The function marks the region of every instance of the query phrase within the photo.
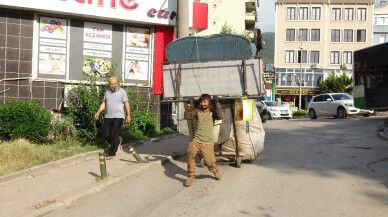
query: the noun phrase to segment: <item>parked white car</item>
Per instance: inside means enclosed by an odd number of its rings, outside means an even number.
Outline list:
[[[313,97],[308,106],[307,110],[310,118],[315,120],[319,116],[332,116],[336,118],[345,118],[349,115],[353,115],[357,114],[360,110],[354,107],[354,102],[353,97],[345,93],[328,93],[319,95]]]
[[[269,115],[268,119],[270,120],[273,118],[283,118],[287,119],[292,118],[292,113],[289,107],[289,106],[282,105],[282,104],[276,101],[263,101],[264,104],[266,104],[269,114]]]

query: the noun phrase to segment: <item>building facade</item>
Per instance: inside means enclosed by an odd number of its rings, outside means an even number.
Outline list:
[[[166,63],[165,48],[167,44],[175,39],[175,35],[177,23],[177,1],[155,0],[151,1],[139,0],[130,1],[118,0],[105,1],[101,0],[42,0],[38,2],[25,0],[18,1],[8,0],[1,0],[0,5],[0,103],[4,103],[9,99],[38,99],[47,110],[61,110],[65,107],[64,100],[67,92],[74,84],[86,82],[92,77],[102,84],[106,83],[106,74],[114,67],[117,75],[124,86],[136,86],[136,93],[153,102],[155,114],[160,118],[161,97],[163,93],[162,74],[163,63]],[[199,16],[208,16],[202,9],[207,7],[201,7],[199,11],[196,4],[191,0],[187,0],[192,3],[190,14],[192,23],[202,24],[197,22]],[[194,10],[198,13],[193,15]]]
[[[245,0],[241,1],[231,0],[201,0],[198,2],[206,2],[208,5],[208,28],[200,32],[192,33],[201,36],[215,34],[219,34],[222,28],[225,24],[229,25],[234,31],[234,33],[239,34],[244,34],[249,37],[253,40],[257,27],[258,19],[258,14],[259,0]]]
[[[374,26],[373,31],[373,44],[375,45],[388,42],[388,3],[385,1],[380,1],[380,6],[376,8],[375,8],[373,21]]]
[[[275,98],[282,101],[287,102],[295,107],[299,107],[299,96],[301,96],[301,108],[305,108],[310,99],[319,92],[318,85],[330,72],[352,74],[353,52],[356,50],[368,47],[372,44],[374,0],[277,0],[275,4],[275,11],[276,15],[275,26],[275,58],[274,62],[275,68]]]

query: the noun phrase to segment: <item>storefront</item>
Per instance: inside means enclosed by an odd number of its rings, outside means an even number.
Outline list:
[[[108,1],[100,0],[41,0],[37,1],[21,0],[2,0],[0,4],[0,65],[0,102],[4,103],[6,98],[29,99],[36,98],[40,100],[43,106],[49,110],[61,109],[66,91],[72,84],[87,81],[90,76],[95,77],[98,82],[105,82],[107,73],[113,69],[124,85],[137,86],[139,92],[154,96],[163,94],[162,85],[162,65],[165,61],[165,46],[175,39],[177,15],[177,1],[155,0],[151,1],[139,0],[112,0]],[[208,16],[201,10],[193,10],[198,3],[194,2],[190,12],[191,20],[197,20],[196,17]]]
[[[283,102],[287,103],[292,107],[299,107],[298,102],[299,104],[299,88],[276,88],[275,95],[276,99],[280,99]],[[307,103],[311,100],[312,96],[314,96],[320,93],[320,90],[315,88],[302,88],[301,97],[302,95],[301,101],[301,105],[302,109],[307,107]]]
[[[300,72],[300,69],[276,68],[275,73],[275,98],[280,100],[289,104],[293,107],[299,107],[299,96],[301,95],[301,105],[302,109],[306,108],[308,103],[312,97],[320,93],[318,84],[323,78],[323,74],[324,74],[322,69],[307,68],[302,68],[302,72]],[[299,86],[301,83],[301,94],[299,92]]]

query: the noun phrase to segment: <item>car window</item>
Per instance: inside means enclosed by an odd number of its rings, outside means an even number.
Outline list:
[[[264,103],[268,106],[284,106],[276,101],[265,101]]]
[[[327,101],[329,99],[333,99],[329,96],[331,95],[324,95],[324,97],[323,101]]]
[[[263,108],[265,106],[261,103],[256,103],[256,107],[261,108]]]
[[[352,100],[352,97],[350,95],[346,94],[332,94],[333,99],[336,100]]]
[[[314,98],[314,102],[319,102],[323,101],[323,97],[325,97],[323,95],[319,95]]]

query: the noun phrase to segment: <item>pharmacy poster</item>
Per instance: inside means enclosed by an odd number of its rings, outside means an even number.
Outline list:
[[[125,36],[125,48],[124,67],[124,71],[123,76],[125,83],[129,83],[141,85],[149,85],[150,77],[150,72],[149,67],[150,61],[150,44],[151,38],[150,29],[144,28],[131,27],[127,26]]]
[[[38,78],[57,78],[64,79],[66,78],[67,62],[67,43],[68,27],[67,20],[59,18],[41,16],[39,19],[39,32],[38,69]]]
[[[109,72],[110,72],[112,65],[112,25],[106,24],[88,22],[84,22],[83,48],[83,66],[82,70],[84,74],[88,76],[99,77],[106,77]]]

